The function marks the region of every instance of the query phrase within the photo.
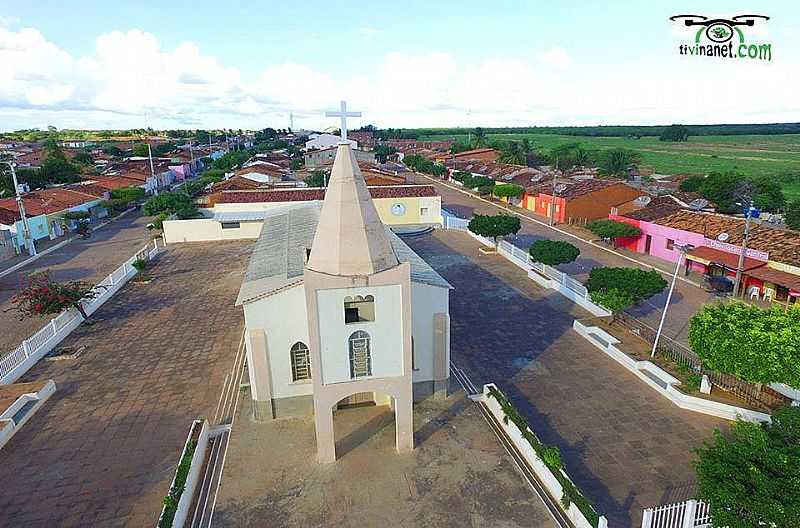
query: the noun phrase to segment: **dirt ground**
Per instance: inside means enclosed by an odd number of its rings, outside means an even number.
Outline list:
[[[259,424],[250,419],[249,395],[245,396],[233,431],[214,517],[215,527],[309,527],[326,526],[349,527],[555,527],[541,502],[526,485],[474,404],[459,391],[444,401],[429,400],[415,406],[415,450],[409,454],[398,455],[394,448],[394,424],[392,412],[385,406],[338,410],[335,415],[338,461],[329,465],[321,465],[315,461],[315,439],[312,419],[285,419]]]

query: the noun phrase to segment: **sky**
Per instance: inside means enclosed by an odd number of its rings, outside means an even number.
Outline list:
[[[480,1],[272,2],[206,1],[70,2],[43,0],[27,2],[0,0],[0,131],[53,126],[60,128],[286,128],[292,112],[295,128],[322,129],[339,125],[323,115],[344,100],[363,117],[350,119],[350,129],[369,124],[385,127],[617,125],[800,122],[800,2],[793,0],[763,2],[713,1],[588,2],[584,1]],[[733,60],[679,55],[678,45],[693,41],[694,31],[668,18],[683,13],[726,18],[743,14],[768,15],[770,20],[745,29],[746,42],[772,45],[772,60]]]

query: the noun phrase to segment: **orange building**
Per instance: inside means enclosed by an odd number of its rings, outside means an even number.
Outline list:
[[[617,180],[605,180],[590,179],[586,180],[560,180],[556,187],[562,189],[556,193],[555,202],[555,211],[550,211],[553,203],[553,188],[552,183],[546,183],[527,189],[523,197],[523,207],[532,211],[539,215],[548,218],[553,214],[555,221],[560,223],[582,221],[589,221],[608,217],[611,208],[630,201],[644,194],[642,191]]]

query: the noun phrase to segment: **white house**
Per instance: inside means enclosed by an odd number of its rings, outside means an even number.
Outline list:
[[[397,451],[413,449],[412,403],[431,395],[446,395],[449,370],[449,284],[382,223],[349,144],[340,144],[324,201],[273,209],[267,213],[236,302],[245,310],[247,360],[256,419],[265,420],[287,416],[314,415],[319,461],[330,462],[336,459],[333,429],[333,412],[338,406],[356,403],[390,404],[395,414]]]
[[[341,136],[324,133],[322,134],[311,134],[305,144],[305,150],[317,149],[321,150],[336,146],[343,140],[339,137]],[[358,145],[356,141],[347,139],[347,141],[353,149],[357,149]]]

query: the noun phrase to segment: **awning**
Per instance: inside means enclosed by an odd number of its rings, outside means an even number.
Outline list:
[[[753,278],[785,287],[793,290],[800,291],[800,276],[764,266],[748,271],[747,275]]]
[[[686,256],[687,260],[693,260],[706,265],[713,264],[720,265],[732,270],[736,270],[738,266],[739,255],[725,252],[706,246],[701,246],[689,251]],[[746,271],[765,266],[767,262],[745,257],[742,271]]]

